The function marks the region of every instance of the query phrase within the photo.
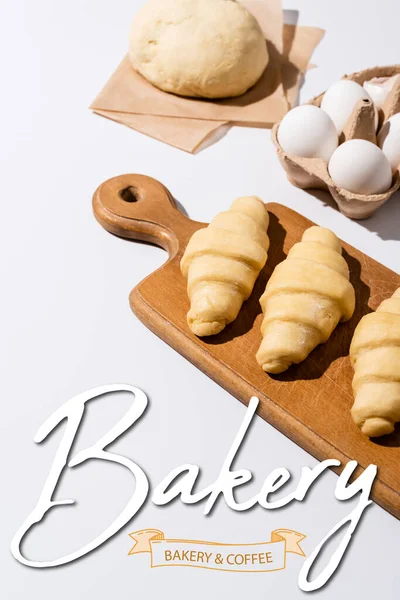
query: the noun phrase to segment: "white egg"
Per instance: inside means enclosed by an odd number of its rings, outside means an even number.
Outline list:
[[[303,105],[293,109],[287,113],[279,125],[278,134],[278,139],[279,143],[283,149],[288,155],[309,158],[320,158],[327,162],[338,145],[338,138],[334,124],[328,115],[318,107],[311,105]]]
[[[389,161],[393,171],[397,169],[400,165],[400,112],[391,117],[383,126],[378,136],[378,144]]]
[[[364,82],[363,86],[370,96],[376,107],[382,108],[395,83],[398,78],[398,75],[395,75],[391,77],[379,77],[371,79],[370,81]]]
[[[342,80],[330,86],[323,96],[321,104],[321,109],[325,111],[331,118],[335,124],[338,135],[341,134],[357,103],[361,99],[367,99],[372,100],[367,91],[359,84],[351,80]],[[376,129],[378,125],[378,112],[375,106],[376,119]]]
[[[330,160],[328,169],[331,177],[336,186],[357,194],[370,195],[384,193],[390,188],[392,180],[392,171],[388,160],[380,148],[374,144],[368,141],[359,139],[354,139],[346,142],[339,146],[332,156]]]

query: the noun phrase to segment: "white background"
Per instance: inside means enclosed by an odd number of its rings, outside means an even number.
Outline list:
[[[159,248],[127,242],[109,235],[93,220],[90,195],[104,179],[127,172],[145,173],[163,181],[194,219],[208,221],[238,196],[254,194],[292,207],[318,223],[333,228],[340,237],[399,272],[400,206],[398,194],[372,220],[352,223],[323,200],[290,186],[278,162],[267,130],[233,128],[221,141],[194,157],[92,114],[86,109],[126,51],[129,24],[140,2],[133,0],[65,0],[2,0],[0,5],[1,101],[1,390],[1,596],[7,600],[96,599],[145,597],[261,599],[275,594],[293,600],[303,596],[296,584],[303,559],[290,555],[287,571],[254,575],[221,573],[192,569],[149,569],[149,555],[126,557],[131,544],[127,532],[149,527],[163,530],[167,536],[236,543],[267,541],[273,528],[294,528],[308,535],[302,546],[308,554],[334,525],[350,511],[355,502],[341,504],[332,497],[337,477],[328,472],[305,501],[271,513],[258,509],[241,514],[230,511],[221,501],[209,517],[202,516],[202,506],[186,507],[178,502],[161,509],[148,502],[137,518],[102,548],[76,563],[58,569],[34,570],[22,566],[11,557],[8,543],[37,500],[63,429],[59,429],[48,442],[36,447],[32,438],[45,418],[69,398],[86,389],[106,383],[125,382],[141,387],[150,397],[150,408],[139,424],[114,447],[141,465],[154,486],[174,467],[187,461],[202,466],[202,486],[214,480],[245,412],[242,405],[147,330],[130,311],[127,298],[131,288],[167,258]],[[335,0],[286,0],[284,7],[299,11],[299,23],[324,27],[328,33],[312,58],[319,67],[309,73],[300,96],[304,100],[320,92],[344,74],[374,65],[399,63],[398,29],[400,10],[397,0]],[[32,560],[50,559],[76,549],[91,540],[119,513],[132,492],[132,482],[125,469],[93,462],[67,472],[57,496],[77,498],[77,507],[56,509],[28,539],[23,549]],[[400,581],[398,565],[399,522],[376,505],[370,507],[335,578],[317,595],[325,600],[354,597],[395,599]],[[258,417],[237,464],[252,470],[256,480],[242,496],[258,491],[265,476],[275,467],[286,465],[297,479],[301,467],[316,461]],[[95,441],[129,406],[129,397],[113,397],[92,404],[76,449]]]

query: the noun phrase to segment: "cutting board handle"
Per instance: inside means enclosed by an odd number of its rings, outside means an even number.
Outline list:
[[[175,256],[181,248],[185,246],[191,234],[198,228],[198,224],[188,218],[177,208],[176,203],[169,191],[159,182],[147,176],[134,174],[127,174],[110,179],[102,184],[95,192],[93,198],[93,210],[96,218],[107,231],[124,238],[146,241],[162,247],[169,252],[170,257]]]

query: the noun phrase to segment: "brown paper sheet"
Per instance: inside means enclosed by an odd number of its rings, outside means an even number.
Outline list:
[[[148,82],[133,69],[128,58],[126,56],[109,81],[94,102],[92,108],[96,109],[139,114],[151,114],[158,116],[225,121],[259,122],[267,125],[273,123],[282,118],[287,110],[287,104],[281,80],[281,73],[275,62],[274,66],[266,70],[258,83],[249,92],[237,98],[231,98],[215,101],[187,98],[167,93],[153,86]]]
[[[191,153],[195,152],[212,135],[226,123],[219,121],[212,121],[170,117],[163,117],[151,115],[139,115],[122,112],[117,112],[94,110],[95,113],[121,124],[180,149]]]
[[[323,35],[322,30],[284,25],[281,0],[250,0],[244,3],[258,20],[268,41],[270,64],[260,81],[248,92],[241,97],[215,101],[184,98],[158,90],[133,70],[126,56],[91,106],[94,112],[191,153],[195,151],[223,125],[230,123],[238,123],[249,126],[270,127],[282,118],[289,108],[289,104],[297,95],[301,74],[305,71],[312,52]]]
[[[285,91],[290,107],[293,107],[297,102],[301,80],[305,72],[311,68],[316,66],[309,63],[313,52],[324,36],[324,30],[319,28],[302,26],[289,25],[285,24],[283,30],[283,52],[284,60],[282,66],[282,80]]]

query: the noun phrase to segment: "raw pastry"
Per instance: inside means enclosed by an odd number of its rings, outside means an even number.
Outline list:
[[[267,284],[266,289],[260,301],[264,316],[261,328],[263,339],[257,355],[257,361],[264,371],[277,374],[283,372],[293,363],[301,363],[318,344],[326,342],[339,322],[352,318],[355,306],[355,291],[349,280],[349,271],[347,263],[341,254],[342,250],[340,242],[334,233],[327,229],[314,226],[305,231],[301,242],[294,245],[289,252],[287,258],[277,266]]]
[[[188,324],[193,333],[199,336],[207,336],[216,334],[223,330],[227,324],[235,320],[244,301],[250,296],[259,273],[266,263],[269,241],[266,231],[269,223],[269,216],[263,202],[258,197],[244,197],[236,200],[229,211],[218,214],[208,227],[197,231],[190,240],[181,262],[181,270],[183,275],[188,278],[188,294],[191,301],[191,307],[187,317]]]
[[[369,437],[376,437],[391,433],[396,422],[400,421],[400,287],[390,299],[383,301],[375,313],[368,314],[362,318],[355,331],[350,350],[350,357],[355,370],[353,385],[355,400],[351,413],[354,421],[365,435]]]
[[[243,94],[259,80],[268,63],[268,53],[265,38],[258,23],[243,5],[233,0],[149,0],[137,14],[132,24],[129,55],[133,67],[152,84],[165,91],[185,96],[213,98],[231,97]]]

